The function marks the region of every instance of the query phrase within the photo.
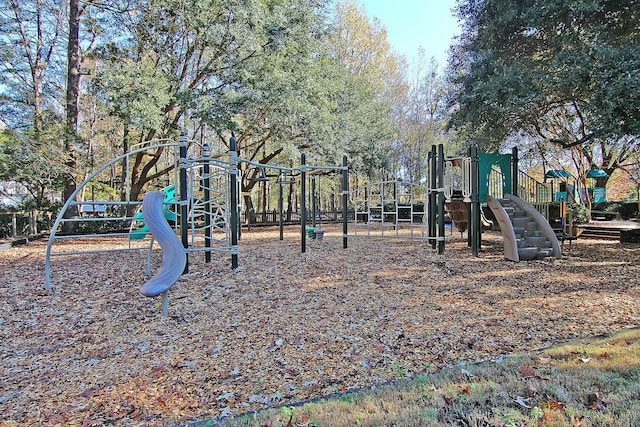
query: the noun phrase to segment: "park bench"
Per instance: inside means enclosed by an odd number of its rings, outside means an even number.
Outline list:
[[[78,209],[80,214],[86,214],[89,216],[93,216],[104,217],[107,210],[107,204],[97,204],[93,203],[91,204],[80,204]]]
[[[312,239],[316,239],[320,241],[324,238],[323,237],[325,230],[317,227],[311,227],[307,226],[306,229],[306,235]]]

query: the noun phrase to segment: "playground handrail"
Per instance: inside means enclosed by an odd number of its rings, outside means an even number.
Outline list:
[[[550,188],[547,184],[540,182],[522,170],[518,170],[518,196],[529,203],[537,205],[553,202]],[[488,193],[494,197],[500,198],[504,197],[503,190],[504,175],[500,169],[492,169],[489,181]]]
[[[519,188],[518,195],[524,200],[532,204],[537,203],[549,203],[553,201],[551,191],[548,185],[540,182],[523,171],[519,169],[518,174],[518,178]]]

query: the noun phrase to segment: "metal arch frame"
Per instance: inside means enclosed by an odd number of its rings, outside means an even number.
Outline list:
[[[63,222],[72,221],[77,222],[77,220],[63,218],[70,206],[86,204],[85,202],[79,202],[75,201],[76,196],[97,176],[111,166],[123,160],[126,162],[125,171],[125,179],[128,185],[129,158],[134,155],[153,149],[166,148],[172,147],[177,148],[186,142],[184,141],[175,142],[175,141],[153,144],[149,141],[146,145],[112,159],[96,170],[91,174],[79,185],[76,188],[66,201],[60,211],[52,227],[52,231],[49,237],[45,258],[45,284],[47,289],[51,289],[51,257],[55,256],[81,254],[90,252],[66,252],[63,254],[56,254],[52,253],[52,248],[55,241],[58,228]],[[110,205],[128,205],[133,204],[130,198],[130,190],[129,185],[125,188],[126,200],[119,202],[99,202]],[[110,218],[108,220],[127,220],[132,218],[124,217]],[[85,235],[83,236],[64,236],[67,238],[92,237],[95,235]],[[121,234],[100,235],[103,236],[120,236]],[[95,219],[95,221],[105,221],[105,219]],[[110,250],[102,250],[96,252],[106,252]],[[167,138],[159,141],[169,141]],[[119,249],[114,251],[120,251],[125,249]],[[135,204],[140,204],[136,200]],[[140,250],[138,249],[129,249],[132,250]]]

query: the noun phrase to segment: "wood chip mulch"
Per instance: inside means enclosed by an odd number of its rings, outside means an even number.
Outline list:
[[[342,249],[342,232],[330,226],[322,241],[309,240],[306,253],[300,253],[298,230],[293,226],[279,242],[277,229],[253,229],[242,234],[238,270],[231,271],[228,255],[214,254],[211,264],[204,264],[203,254],[191,254],[189,271],[170,291],[168,318],[161,315],[160,298],[145,298],[137,289],[146,281],[146,252],[120,252],[60,257],[52,261],[52,291],[44,287],[44,259],[46,239],[0,252],[0,373],[0,426],[45,425],[81,426],[116,425],[172,426],[192,420],[209,419],[351,390],[428,372],[459,363],[495,359],[501,355],[541,348],[576,338],[610,333],[640,324],[640,245],[578,239],[562,259],[514,263],[504,259],[500,233],[484,233],[482,253],[476,259],[458,232],[449,236],[444,256],[421,241],[362,237],[349,238],[349,249]],[[152,258],[157,269],[162,255],[158,249]]]

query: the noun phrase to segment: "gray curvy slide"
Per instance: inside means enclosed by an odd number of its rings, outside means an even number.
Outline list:
[[[150,231],[161,247],[162,251],[162,261],[161,266],[156,274],[140,288],[140,292],[145,296],[152,297],[156,296],[166,291],[172,287],[182,274],[185,268],[187,259],[186,254],[181,242],[166,220],[163,210],[163,205],[166,195],[160,191],[147,192],[144,198],[142,209],[145,223]]]

